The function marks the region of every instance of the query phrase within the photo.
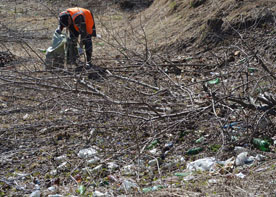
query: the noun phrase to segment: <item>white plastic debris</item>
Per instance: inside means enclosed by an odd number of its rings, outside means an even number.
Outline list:
[[[266,156],[259,154],[257,154],[255,158],[257,161],[265,161],[266,157]]]
[[[236,174],[236,176],[242,179],[246,177],[245,176],[244,174],[240,172],[241,173]]]
[[[252,164],[255,160],[256,158],[252,156],[249,156],[245,162],[245,164]]]
[[[236,146],[234,149],[234,152],[237,154],[239,154],[243,152],[247,152],[248,150],[245,148],[240,146]]]
[[[101,164],[97,166],[92,169],[92,172],[99,172],[101,169],[102,171],[103,165]]]
[[[132,180],[124,179],[126,180],[123,180],[121,185],[120,188],[123,188],[126,192],[132,189],[136,189],[140,190],[138,185]]]
[[[122,170],[122,174],[125,175],[129,176],[134,175],[136,175],[136,169],[135,165],[131,164],[129,165],[123,166]]]
[[[157,149],[155,148],[149,151],[152,155],[156,155],[157,153]]]
[[[248,152],[243,152],[241,153],[237,156],[237,157],[235,161],[236,166],[241,166],[245,164],[248,158]]]
[[[96,150],[92,148],[86,148],[88,149],[83,149],[79,151],[78,155],[80,158],[84,158],[85,159],[86,158],[90,158],[98,153],[97,150]]]
[[[64,162],[58,166],[57,169],[60,170],[65,170],[67,166],[67,162]]]
[[[100,158],[96,156],[93,157],[93,158],[87,161],[87,164],[94,164],[100,161]]]
[[[50,175],[55,176],[56,176],[58,172],[57,171],[55,168],[54,170],[52,170],[50,171]]]
[[[194,177],[196,176],[194,176],[191,174],[183,178],[184,181],[190,181],[196,178]]]
[[[40,190],[36,190],[32,192],[30,196],[31,197],[40,197],[41,195],[41,194]]]
[[[149,166],[153,167],[157,166],[158,162],[157,159],[153,159],[149,161],[148,164]]]
[[[213,184],[217,183],[219,181],[216,179],[210,179],[209,178],[208,183]]]
[[[187,169],[190,171],[211,171],[214,167],[216,163],[216,159],[213,157],[206,157],[208,158],[199,159],[193,162],[188,163],[187,165]]]
[[[99,191],[95,191],[93,194],[93,197],[102,197],[106,196],[106,193],[103,193]]]
[[[108,162],[107,164],[107,168],[111,170],[114,170],[119,168],[119,166],[114,162]]]
[[[29,114],[25,114],[23,117],[23,120],[27,120],[29,118]]]
[[[56,187],[54,186],[52,186],[48,188],[49,191],[54,192],[56,191]]]
[[[55,161],[63,161],[67,159],[67,156],[66,155],[62,155],[60,156],[55,158]]]

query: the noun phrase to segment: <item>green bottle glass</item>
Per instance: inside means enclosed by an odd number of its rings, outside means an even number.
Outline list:
[[[154,148],[159,142],[158,140],[155,140],[151,142],[151,144],[147,146],[147,150],[150,150]]]
[[[198,148],[193,148],[188,150],[186,153],[188,155],[194,155],[199,153],[204,149],[201,147],[196,147]]]
[[[268,152],[269,151],[270,151],[269,145],[270,146],[269,142],[268,142],[265,140],[264,140],[257,138],[253,138],[253,143],[255,147],[262,151]]]

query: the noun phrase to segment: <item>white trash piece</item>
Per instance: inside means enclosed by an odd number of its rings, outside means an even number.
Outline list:
[[[98,153],[97,150],[96,150],[92,148],[86,148],[88,149],[83,149],[79,151],[78,156],[81,158],[90,158]]]
[[[31,197],[40,197],[41,195],[41,194],[40,190],[36,190],[32,192],[30,196]]]
[[[236,166],[241,166],[245,164],[248,158],[248,152],[243,152],[241,153],[237,156],[237,157],[235,161]]]
[[[236,176],[242,179],[245,178],[246,174],[245,176],[241,171],[240,173],[236,174]]]
[[[199,159],[193,162],[188,163],[187,165],[187,169],[190,171],[211,171],[214,167],[216,163],[216,159],[213,157],[206,157],[208,158]]]

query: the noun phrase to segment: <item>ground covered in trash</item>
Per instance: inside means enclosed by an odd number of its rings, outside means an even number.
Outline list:
[[[276,134],[275,130],[276,118],[275,72],[276,50],[276,7],[274,1],[245,0],[241,1],[227,0],[223,2],[207,0],[182,1],[178,0],[104,1],[75,1],[1,0],[0,5],[0,142],[0,196],[276,196]],[[70,6],[80,6],[94,10],[97,32],[102,38],[93,38],[93,64],[108,71],[98,74],[93,68],[75,74],[69,65],[63,69],[45,70],[45,50],[50,46],[53,33],[57,26],[57,14]],[[82,56],[77,64],[85,64]]]

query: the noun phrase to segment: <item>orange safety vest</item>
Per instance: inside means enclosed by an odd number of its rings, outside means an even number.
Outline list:
[[[71,16],[73,21],[74,28],[79,32],[80,32],[78,27],[75,24],[75,20],[77,16],[82,15],[84,16],[84,18],[86,25],[86,30],[88,34],[92,34],[93,30],[94,20],[92,14],[89,10],[82,8],[77,7],[73,8],[70,8],[66,10]]]

